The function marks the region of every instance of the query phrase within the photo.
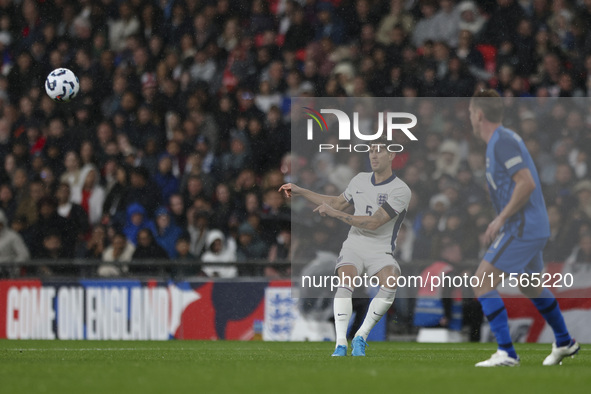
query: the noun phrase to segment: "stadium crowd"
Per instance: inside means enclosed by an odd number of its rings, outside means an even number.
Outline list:
[[[343,182],[335,162],[323,171],[305,170],[295,179],[291,173],[290,156],[290,96],[470,97],[477,88],[491,86],[507,97],[586,97],[591,87],[591,0],[483,0],[455,2],[451,0],[159,0],[52,0],[1,0],[0,5],[0,204],[0,262],[34,259],[96,258],[104,261],[97,273],[104,276],[149,272],[150,267],[113,265],[108,263],[154,258],[204,262],[187,274],[232,276],[243,274],[272,276],[286,274],[271,263],[288,258],[291,248],[290,211],[277,187],[288,180],[312,184],[328,192],[341,193]],[[395,163],[397,172],[413,190],[413,204],[398,240],[397,258],[402,261],[438,259],[444,246],[459,242],[464,260],[483,256],[482,233],[493,216],[486,196],[484,150],[472,137],[471,130],[440,127],[422,131],[421,149],[405,151]],[[547,261],[591,261],[591,118],[581,108],[562,106],[543,119],[553,126],[550,133],[538,134],[540,118],[528,110],[518,114],[513,126],[525,139],[541,174],[553,233],[544,255]],[[43,92],[46,74],[58,67],[68,67],[79,76],[80,93],[72,103],[56,104]],[[220,269],[206,263],[246,261],[268,258],[269,266],[242,272],[231,266]],[[329,228],[317,226],[318,241],[337,251],[340,243],[320,234]],[[71,267],[39,267],[41,274],[71,273]]]

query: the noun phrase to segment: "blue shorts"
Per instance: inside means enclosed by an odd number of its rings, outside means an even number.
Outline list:
[[[542,256],[542,252],[548,239],[546,238],[527,240],[520,239],[512,235],[501,233],[495,240],[486,253],[483,259],[487,261],[497,268],[507,273],[513,273],[520,274],[525,273],[529,274],[542,272],[544,266]]]

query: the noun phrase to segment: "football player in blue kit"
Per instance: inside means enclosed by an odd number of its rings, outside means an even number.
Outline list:
[[[470,118],[474,134],[486,142],[486,177],[491,199],[497,215],[489,225],[485,233],[486,241],[491,243],[475,274],[479,278],[487,278],[474,289],[497,341],[498,349],[488,360],[477,363],[476,367],[513,366],[519,365],[519,359],[513,346],[509,331],[507,312],[503,301],[496,289],[503,277],[510,274],[521,275],[540,274],[543,269],[542,251],[550,235],[550,227],[539,178],[534,162],[523,141],[518,134],[502,125],[504,108],[502,99],[495,90],[481,90],[472,97],[469,106]],[[527,287],[520,287],[520,291],[530,299],[552,329],[556,338],[551,352],[543,361],[543,365],[559,365],[563,358],[576,354],[581,347],[569,334],[556,299],[548,288],[531,285]]]

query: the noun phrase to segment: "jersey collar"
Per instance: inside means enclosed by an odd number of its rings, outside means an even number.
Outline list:
[[[501,133],[502,130],[504,130],[504,128],[502,124],[498,126],[493,132],[491,136],[491,139],[496,135],[500,133]]]
[[[389,178],[381,182],[376,184],[375,179],[375,173],[372,173],[371,180],[372,185],[377,186],[383,185],[388,183],[395,179],[396,177],[396,176],[393,172],[392,174]]]

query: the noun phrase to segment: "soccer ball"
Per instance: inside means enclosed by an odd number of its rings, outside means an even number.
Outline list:
[[[52,71],[48,76],[45,83],[45,88],[46,92],[51,99],[57,102],[68,102],[75,98],[79,91],[80,86],[79,81],[75,74],[71,70],[64,68],[59,68]]]

